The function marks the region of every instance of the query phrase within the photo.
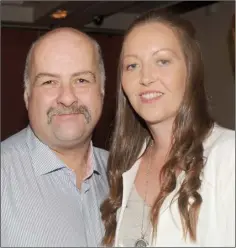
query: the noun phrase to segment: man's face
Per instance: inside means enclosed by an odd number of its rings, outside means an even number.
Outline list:
[[[100,75],[97,56],[94,46],[88,38],[74,34],[61,32],[51,35],[40,42],[36,47],[32,59],[29,90],[25,92],[25,99],[31,126],[37,136],[45,143],[53,148],[70,148],[83,143],[91,138],[92,132],[100,117],[102,108],[103,97],[101,89]]]

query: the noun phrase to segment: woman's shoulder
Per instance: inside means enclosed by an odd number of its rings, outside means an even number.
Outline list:
[[[214,126],[204,143],[204,148],[208,153],[214,150],[218,150],[219,153],[222,154],[230,152],[231,153],[235,153],[235,131],[221,126],[217,124],[214,124]]]
[[[220,126],[215,124],[213,129],[211,133],[208,137],[204,144],[204,156],[206,160],[205,168],[204,170],[205,178],[209,181],[214,185],[215,185],[221,182],[222,186],[235,172],[235,131]]]

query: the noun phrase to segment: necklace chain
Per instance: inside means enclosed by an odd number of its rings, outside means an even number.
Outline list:
[[[149,153],[149,159],[148,163],[146,176],[145,189],[145,194],[143,206],[142,217],[141,235],[141,238],[144,239],[150,223],[147,226],[145,232],[144,229],[144,220],[145,210],[145,206],[147,198],[149,182],[149,177],[151,168],[152,156],[151,157]],[[153,145],[153,141],[152,140],[149,146],[149,152],[150,154],[150,150]]]

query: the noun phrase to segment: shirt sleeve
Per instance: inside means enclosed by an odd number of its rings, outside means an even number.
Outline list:
[[[1,200],[3,196],[6,189],[6,175],[5,168],[6,164],[5,162],[3,153],[1,153]]]
[[[221,184],[221,196],[222,196],[220,200],[222,202],[218,202],[219,208],[219,212],[220,224],[219,228],[220,230],[219,234],[221,238],[221,243],[222,247],[235,247],[235,152],[234,147],[231,146],[229,150],[230,154],[228,153],[229,157],[225,156],[226,160],[228,164],[223,168],[224,172],[222,171],[223,176],[225,177],[223,181],[224,183],[225,184]]]

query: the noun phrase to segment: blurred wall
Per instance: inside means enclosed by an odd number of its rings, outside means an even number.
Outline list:
[[[228,36],[232,21],[232,17],[235,12],[235,1],[224,1],[184,14],[183,17],[184,17],[192,22],[196,30],[196,34],[202,50],[205,68],[205,83],[207,92],[210,99],[210,103],[212,115],[218,123],[225,127],[235,129],[235,81],[232,68],[230,62],[230,57],[228,40]]]

